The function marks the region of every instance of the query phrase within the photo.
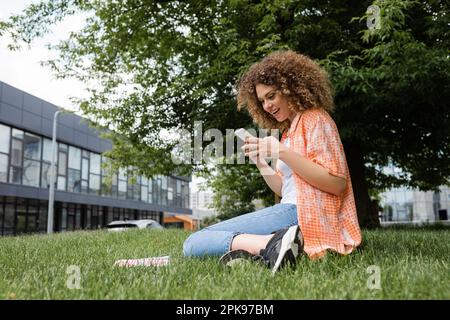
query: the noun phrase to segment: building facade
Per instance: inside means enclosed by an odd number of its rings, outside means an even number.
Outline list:
[[[405,188],[394,188],[382,193],[380,203],[382,210],[380,220],[383,222],[406,222],[429,223],[440,221],[447,221],[450,210],[450,188],[447,186],[441,186],[438,190],[425,192],[417,189]],[[385,174],[396,175],[401,170],[391,165],[384,168]]]
[[[215,216],[217,215],[217,212],[212,209],[213,199],[214,194],[212,192],[204,191],[195,191],[190,194],[191,207],[193,211],[193,216],[199,220],[202,220],[203,218]]]
[[[383,210],[381,221],[390,222],[390,221],[407,222],[414,222],[427,223],[447,220],[450,212],[450,188],[446,186],[441,186],[438,191],[427,191],[427,192],[405,188],[394,188],[381,194],[381,200],[380,204]]]
[[[201,191],[197,191],[195,192],[191,192],[191,208],[194,209],[209,209],[210,207],[213,203],[213,195],[211,192]]]
[[[99,132],[89,126],[85,119],[70,113],[61,113],[58,118],[57,133],[57,167],[55,173],[54,232],[82,229],[95,229],[105,227],[111,220],[151,218],[163,223],[164,212],[188,215],[192,214],[189,204],[189,187],[190,177],[164,176],[157,176],[152,179],[141,177],[134,179],[126,174],[133,168],[123,168],[109,179],[101,164],[107,160],[101,154],[112,148],[111,141],[99,137]],[[47,224],[51,153],[52,155],[52,131],[54,115],[58,107],[0,81],[0,235],[15,235],[25,233],[46,232]]]

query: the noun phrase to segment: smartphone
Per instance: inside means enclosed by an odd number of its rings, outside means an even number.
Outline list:
[[[235,131],[235,135],[239,137],[242,141],[245,141],[245,138],[248,137],[255,137],[246,130],[244,128],[240,128]]]

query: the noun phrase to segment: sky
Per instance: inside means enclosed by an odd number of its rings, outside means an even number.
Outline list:
[[[11,51],[6,47],[10,42],[9,37],[0,37],[0,80],[22,90],[54,104],[62,108],[74,111],[78,110],[69,99],[70,96],[85,96],[85,92],[83,84],[75,80],[57,80],[49,68],[41,66],[40,62],[56,56],[55,52],[51,52],[46,48],[46,44],[50,43],[54,44],[67,37],[70,31],[75,31],[81,28],[83,21],[82,17],[69,17],[54,28],[53,33],[35,41],[31,45],[31,49],[26,46],[19,51]],[[30,4],[39,1],[33,0],[0,0],[0,19],[5,20],[12,14],[19,13]]]
[[[82,16],[74,16],[66,19],[53,28],[52,33],[47,35],[32,42],[30,48],[26,46],[19,51],[11,51],[6,47],[10,42],[9,38],[4,36],[0,38],[0,80],[10,85],[56,105],[59,107],[79,113],[79,108],[70,101],[69,97],[86,97],[85,86],[79,81],[72,79],[56,79],[49,67],[41,66],[40,62],[57,56],[54,52],[50,52],[46,47],[47,43],[55,44],[68,37],[69,32],[78,30],[82,28],[84,20]],[[41,1],[39,0],[0,0],[0,20],[6,20],[10,15],[19,13],[29,5]],[[191,183],[191,189],[193,193],[197,190],[197,184],[203,180],[193,177],[193,183]]]

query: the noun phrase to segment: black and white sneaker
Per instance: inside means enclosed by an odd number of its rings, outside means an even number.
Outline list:
[[[247,251],[245,250],[240,249],[236,250],[233,250],[228,252],[221,256],[221,257],[218,262],[228,267],[233,267],[246,263],[253,262],[262,261],[262,257],[258,255],[254,255]]]
[[[297,256],[303,252],[303,237],[298,224],[289,228],[277,231],[267,244],[265,249],[261,250],[260,254],[263,258],[265,263],[271,270],[273,275],[280,267],[290,264],[291,266],[295,266]]]

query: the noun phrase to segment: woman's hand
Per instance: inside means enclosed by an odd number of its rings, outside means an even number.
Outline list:
[[[243,147],[244,153],[247,156],[256,164],[260,163],[261,164],[266,163],[265,158],[277,159],[279,156],[280,148],[285,148],[285,146],[279,142],[274,136],[269,136],[264,138],[246,137],[245,143]]]

